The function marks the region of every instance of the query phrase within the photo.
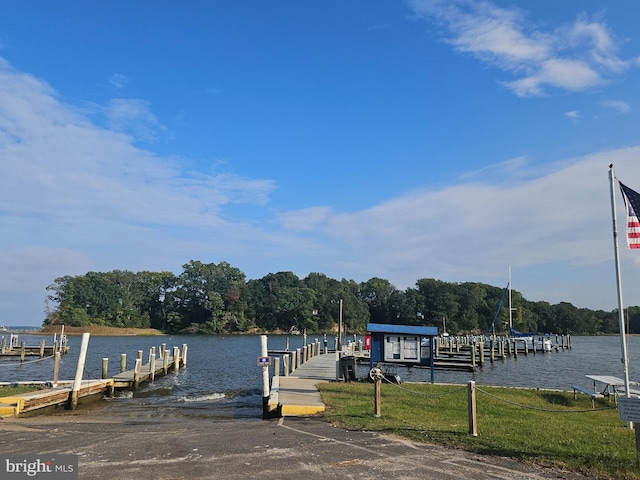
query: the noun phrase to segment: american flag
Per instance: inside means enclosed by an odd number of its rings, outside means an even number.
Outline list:
[[[620,182],[619,183],[627,211],[627,244],[630,249],[640,249],[640,222],[638,219],[636,212],[640,212],[640,194],[629,188]]]

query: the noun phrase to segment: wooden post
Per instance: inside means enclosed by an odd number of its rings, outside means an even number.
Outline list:
[[[164,349],[163,352],[163,371],[164,375],[166,375],[168,371],[169,361],[169,351],[166,349]]]
[[[140,358],[136,358],[133,375],[133,386],[134,390],[137,390],[139,386],[140,380],[140,376],[141,360]]]
[[[484,364],[484,339],[480,338],[479,345],[479,362],[482,367]]]
[[[275,377],[279,377],[280,375],[280,357],[275,357],[274,359],[274,363],[273,376]]]
[[[495,360],[495,339],[492,337],[490,337],[490,362],[493,364]]]
[[[60,351],[56,351],[54,355],[55,355],[54,360],[54,369],[52,387],[55,388],[57,387],[59,370],[60,355]]]
[[[476,349],[475,345],[470,345],[471,353],[471,363],[473,371],[477,370],[476,369]]]
[[[378,419],[381,415],[381,383],[382,383],[381,379],[376,379],[374,386],[374,417]]]
[[[181,363],[183,368],[186,367],[187,363],[187,344],[183,344],[182,347],[182,354]]]
[[[179,347],[175,346],[173,348],[173,369],[175,373],[179,370],[180,360],[180,352]]]
[[[82,379],[86,357],[87,350],[90,334],[86,332],[82,334],[82,339],[78,362],[77,366],[76,373],[69,401],[69,406],[73,411],[76,407],[78,402],[78,397]]]
[[[288,351],[290,350],[290,338],[288,337],[286,337],[286,341],[285,350]]]
[[[142,361],[143,356],[143,352],[142,350],[138,350],[137,352],[137,356],[136,358]]]
[[[43,358],[44,356],[45,344],[45,340],[41,340],[40,343],[40,349],[39,354],[40,358]]]
[[[268,402],[270,394],[269,373],[269,369],[267,365],[263,365],[262,368],[263,397],[263,417],[268,417]],[[261,342],[261,357],[268,357],[268,338],[265,334],[260,336]]]
[[[289,374],[290,362],[289,363],[290,357],[290,355],[289,354],[285,354],[284,356],[283,354],[283,372],[285,377],[290,375]]]
[[[477,436],[477,423],[476,400],[475,385],[475,381],[468,381],[468,405],[469,427],[469,434],[473,436]]]
[[[155,378],[156,362],[156,354],[155,347],[152,347],[150,353],[149,362],[150,378],[150,382],[154,382]]]
[[[524,350],[525,356],[528,356],[528,352],[529,348],[528,345],[528,341],[525,339],[523,343],[524,345]]]
[[[120,369],[120,373],[122,373],[126,371],[126,354],[122,353],[124,354],[121,354]]]
[[[101,378],[104,379],[108,378],[108,361],[109,359],[105,357],[105,358],[102,359],[102,374]]]
[[[302,356],[301,348],[297,348],[296,351],[296,368],[301,367],[299,366],[303,363]]]
[[[6,349],[6,338],[3,336],[1,340],[0,349],[0,353],[4,354]]]
[[[26,349],[26,342],[24,341],[21,342],[21,346],[20,353],[21,363],[24,363],[25,359]]]

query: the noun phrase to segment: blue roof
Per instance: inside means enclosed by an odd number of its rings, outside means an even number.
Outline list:
[[[433,326],[417,326],[403,325],[387,324],[369,323],[367,326],[367,331],[371,333],[382,333],[403,334],[407,334],[427,336],[438,336],[438,328]]]

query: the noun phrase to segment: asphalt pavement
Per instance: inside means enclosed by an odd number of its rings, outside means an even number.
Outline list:
[[[117,416],[106,407],[75,410],[48,416],[0,420],[0,452],[6,454],[70,454],[79,456],[79,479],[139,480],[232,479],[254,478],[279,480],[322,479],[429,479],[528,480],[559,479],[576,480],[586,478],[572,473],[529,465],[507,458],[479,455],[432,445],[411,442],[375,432],[351,431],[337,428],[317,417],[289,417],[267,420],[215,420],[177,414],[146,418]]]

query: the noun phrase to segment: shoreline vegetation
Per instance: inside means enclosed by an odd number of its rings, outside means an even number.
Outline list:
[[[591,400],[586,396],[580,395],[574,400],[573,392],[477,386],[478,437],[468,434],[467,385],[417,384],[383,384],[381,390],[381,417],[374,418],[374,386],[370,383],[333,383],[318,384],[323,400],[328,408],[322,417],[335,426],[350,430],[374,431],[424,443],[431,443],[481,454],[513,458],[524,462],[578,473],[591,477],[609,480],[640,480],[640,471],[635,442],[635,432],[620,421],[613,400],[597,399],[595,409],[591,408]]]

